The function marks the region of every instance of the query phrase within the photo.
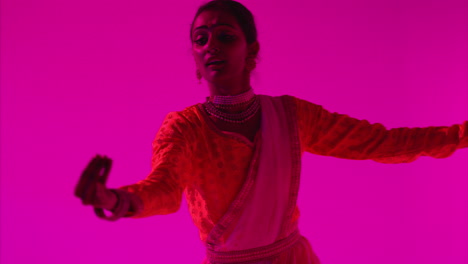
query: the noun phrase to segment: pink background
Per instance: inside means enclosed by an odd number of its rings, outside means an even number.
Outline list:
[[[179,211],[171,215],[109,222],[98,219],[90,207],[82,205],[72,192],[84,167],[96,153],[108,155],[115,162],[107,185],[111,188],[133,183],[145,177],[150,169],[151,143],[166,114],[203,101],[208,94],[206,83],[198,84],[190,51],[189,27],[200,1],[103,1],[1,0],[1,263],[200,263],[204,255],[204,249],[184,203]],[[260,61],[251,81],[255,93],[274,95],[290,94],[321,105],[326,109],[384,125],[388,128],[405,127],[443,126],[461,123],[468,118],[468,0],[311,1],[293,0],[287,1],[242,1],[254,14],[259,30]],[[323,263],[395,264],[468,263],[468,150],[462,149],[445,159],[422,157],[412,163],[391,165],[368,161],[356,161],[306,154],[303,159],[302,181],[299,203],[302,212],[300,230],[309,240]]]

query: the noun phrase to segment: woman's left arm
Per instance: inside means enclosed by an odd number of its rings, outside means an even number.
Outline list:
[[[450,156],[458,149],[468,147],[468,121],[450,126],[438,126],[407,128],[407,127],[387,129],[380,123],[371,124],[366,120],[355,119],[347,115],[329,112],[319,105],[314,104],[295,97],[302,144],[306,151],[316,154],[348,159],[364,160],[369,159],[383,163],[405,163],[414,161],[420,156],[429,156],[435,158],[445,158]]]

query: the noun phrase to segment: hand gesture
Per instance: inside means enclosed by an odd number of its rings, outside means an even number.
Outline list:
[[[110,190],[105,186],[111,168],[112,160],[104,156],[96,155],[89,163],[81,175],[78,183],[75,188],[75,196],[81,199],[84,205],[91,205],[97,208],[103,208],[108,210],[112,210],[115,207],[117,200],[115,193]]]

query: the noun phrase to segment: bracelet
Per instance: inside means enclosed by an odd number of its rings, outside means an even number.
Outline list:
[[[115,212],[118,207],[119,203],[121,199],[120,195],[113,189],[109,189],[111,192],[115,194],[116,198],[116,202],[114,206],[110,211],[113,212]]]
[[[117,189],[110,189],[111,191],[115,193],[117,197],[117,201],[115,206],[113,210],[113,214],[110,216],[106,216],[103,209],[94,207],[94,211],[98,217],[109,221],[115,221],[121,218],[129,211],[130,207],[130,198],[129,194],[125,191]]]

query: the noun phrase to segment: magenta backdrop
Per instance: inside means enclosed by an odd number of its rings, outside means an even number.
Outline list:
[[[184,203],[177,214],[109,222],[98,219],[90,207],[83,206],[73,195],[73,189],[85,165],[96,153],[108,155],[115,162],[107,186],[115,187],[132,183],[144,178],[150,170],[151,142],[166,114],[203,101],[208,94],[206,83],[198,84],[190,51],[189,26],[201,1],[103,1],[1,0],[1,263],[90,263],[200,263],[204,255],[204,249]],[[276,0],[241,1],[255,14],[261,47],[260,61],[251,82],[256,93],[274,95],[290,94],[321,105],[328,110],[383,124],[388,128],[438,126],[452,125],[468,119],[468,0],[387,0],[277,1]],[[368,161],[356,161],[304,154],[299,204],[302,213],[300,228],[324,264],[331,263],[387,264],[442,263],[460,264],[468,262],[468,151],[464,148],[445,160],[423,157],[412,163],[391,165]]]

